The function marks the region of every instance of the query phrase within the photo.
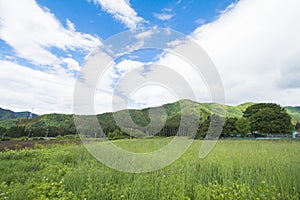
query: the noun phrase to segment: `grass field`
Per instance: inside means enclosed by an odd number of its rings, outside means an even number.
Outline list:
[[[300,142],[288,140],[268,141],[242,140],[220,140],[208,157],[202,160],[198,158],[201,141],[195,141],[186,153],[172,165],[160,170],[143,174],[131,174],[110,169],[93,158],[82,145],[71,144],[46,146],[36,145],[34,149],[8,150],[0,153],[0,199],[131,199],[224,199],[293,199],[298,200],[300,196]],[[116,145],[128,150],[136,152],[152,151],[169,142],[170,138],[155,138],[157,139],[121,140],[115,141]]]

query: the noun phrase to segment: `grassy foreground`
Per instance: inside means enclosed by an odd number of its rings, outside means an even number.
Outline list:
[[[285,141],[221,140],[207,158],[200,160],[198,157],[201,141],[195,141],[186,153],[173,164],[161,170],[143,174],[133,174],[116,171],[105,166],[92,157],[82,145],[58,145],[46,146],[36,145],[34,149],[10,150],[0,153],[0,199],[131,199],[237,199],[293,199],[298,200],[300,196],[300,141]],[[131,140],[120,140],[115,143],[125,149],[138,152],[147,150],[151,151],[160,147],[167,143],[171,138],[155,138],[157,139]]]

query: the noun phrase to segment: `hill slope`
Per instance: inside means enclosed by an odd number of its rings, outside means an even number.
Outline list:
[[[0,108],[0,121],[11,119],[22,118],[27,118],[29,117],[31,112],[26,111],[24,112],[14,112],[10,110]],[[39,116],[37,115],[33,113],[32,112],[32,116],[33,118]]]
[[[291,116],[293,124],[296,124],[296,122],[300,122],[300,106],[294,107],[290,106],[286,106],[285,108],[288,114]]]

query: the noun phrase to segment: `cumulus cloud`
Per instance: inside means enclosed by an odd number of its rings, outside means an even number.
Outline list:
[[[40,114],[57,112],[72,113],[72,96],[75,80],[74,78],[64,76],[57,74],[56,75],[32,69],[7,61],[0,60],[1,71],[0,76],[0,92],[1,106],[17,111],[31,110],[31,108],[34,108],[34,112]]]
[[[112,64],[102,75],[99,80],[99,83],[97,87],[97,92],[95,96],[99,101],[95,101],[100,103],[100,99],[101,99],[105,92],[105,96],[109,95],[111,96],[115,95],[119,95],[115,89],[117,87],[121,78],[127,75],[125,74],[127,73],[134,69],[144,66],[144,63],[137,61],[130,60],[126,59],[125,59],[117,63],[112,63]],[[98,109],[98,111],[101,111],[101,106],[97,105]]]
[[[209,91],[209,87],[206,82],[201,72],[196,71],[189,61],[172,53],[165,53],[160,56],[160,59],[155,63],[160,66],[164,66],[170,68],[174,73],[180,75],[176,79],[184,80],[187,84],[186,85],[182,84],[176,80],[174,80],[173,84],[168,87],[173,88],[171,89],[177,88],[173,91],[184,91],[189,90],[193,91],[193,95],[190,94],[186,96],[179,96],[182,98],[187,99],[191,99],[197,101],[211,101],[211,95]],[[176,43],[179,44],[172,49],[180,53],[178,49],[187,47],[182,43]],[[169,77],[168,73],[163,75],[170,79],[174,79],[176,78]],[[159,99],[159,95],[155,98]]]
[[[295,76],[299,75],[300,47],[300,26],[298,20],[300,17],[300,2],[296,0],[251,0],[246,1],[240,1],[235,7],[231,6],[229,11],[224,14],[217,20],[209,24],[204,25],[195,30],[192,35],[206,51],[212,59],[217,67],[225,85],[225,89],[228,102],[234,104],[246,101],[273,101],[284,104],[299,104],[298,100],[300,88]]]
[[[298,20],[300,16],[300,2],[296,0],[244,0],[232,5],[213,22],[200,26],[190,35],[203,47],[217,67],[224,84],[228,104],[236,104],[248,101],[272,101],[283,104],[299,105],[300,83],[299,79],[300,47],[300,26]],[[79,63],[72,56],[58,57],[50,52],[52,47],[65,51],[79,48],[88,51],[102,42],[96,37],[76,31],[75,25],[70,21],[66,21],[65,29],[49,10],[40,7],[32,0],[16,1],[6,1],[0,0],[0,38],[13,48],[18,56],[40,65],[66,66],[69,71],[79,70]],[[1,71],[0,78],[0,84],[5,87],[0,88],[1,103],[4,107],[16,110],[28,110],[32,108],[38,113],[59,112],[72,113],[72,100],[75,78],[68,76],[64,73],[48,73],[28,68],[15,63],[14,59],[7,61],[0,60]],[[112,95],[118,81],[121,77],[145,64],[152,65],[147,73],[136,71],[136,78],[142,79],[153,74],[152,78],[159,78],[154,66],[168,66],[186,79],[188,83],[197,91],[195,100],[202,101],[211,100],[205,81],[196,81],[196,74],[190,69],[190,65],[179,57],[165,51],[155,63],[144,63],[127,59],[115,64],[99,79],[99,87],[95,95],[95,109],[97,113],[112,110]],[[140,106],[158,105],[177,98],[165,87],[159,87],[159,85],[145,85],[131,94],[130,98]],[[98,0],[96,1],[107,12],[111,14],[131,29],[135,29],[143,20],[130,6],[127,0],[112,1]],[[136,36],[142,42],[133,47],[129,48],[130,52],[142,46],[144,40],[151,36],[153,32],[149,31]],[[184,48],[186,44],[179,39],[169,43],[169,48]],[[165,74],[172,85],[180,91],[185,89],[175,79],[170,78],[170,74]],[[123,87],[118,89],[128,90]]]
[[[3,56],[0,60],[1,71],[0,78],[1,85],[0,90],[1,106],[19,111],[34,108],[34,112],[40,114],[52,112],[57,112],[72,113],[72,99],[75,79],[73,74],[80,69],[80,65],[69,52],[77,50],[83,55],[87,54],[96,47],[101,45],[101,41],[98,37],[76,31],[75,25],[70,20],[66,19],[66,27],[64,27],[48,9],[40,7],[34,0],[28,0],[20,1],[14,0],[8,1],[0,0],[0,39],[12,48],[14,52],[15,56]],[[62,53],[52,53],[53,49]],[[29,69],[28,64],[34,67]]]
[[[114,18],[122,23],[127,27],[132,30],[137,28],[139,24],[145,21],[142,17],[138,16],[137,12],[130,6],[129,0],[93,0],[94,3],[100,5],[104,11],[110,13]]]
[[[62,62],[66,64],[69,71],[74,71],[72,70],[78,71],[80,70],[80,66],[78,62],[77,61],[70,57],[66,58],[65,58],[61,61],[64,61]]]
[[[300,24],[297,22],[300,17],[300,2],[295,0],[284,1],[284,0],[251,0],[238,2],[236,5],[231,4],[225,11],[222,11],[218,19],[208,24],[202,25],[193,32],[190,36],[198,42],[201,47],[206,51],[216,66],[223,82],[226,96],[226,103],[231,104],[237,104],[249,101],[263,102],[266,101],[279,103],[285,105],[299,105],[300,83],[299,79],[300,71],[300,38],[299,34],[300,30]],[[190,66],[171,53],[165,52],[156,64],[169,66],[186,78],[191,85],[197,85],[198,97],[194,100],[203,101],[210,101],[209,85],[204,84],[207,77],[203,77],[204,82],[196,81],[195,73],[189,70]],[[188,44],[181,40],[175,40],[169,44],[170,48],[188,48]],[[142,100],[147,103],[147,97]],[[159,98],[158,94],[155,98]],[[165,103],[162,99],[161,103]],[[148,95],[144,93],[145,97]]]
[[[76,31],[73,23],[69,20],[66,21],[67,29],[62,25],[48,9],[42,8],[33,0],[22,0],[24,1],[12,0],[8,1],[0,0],[0,38],[13,48],[18,57],[24,58],[37,65],[46,65],[51,66],[58,65],[62,62],[58,57],[51,52],[51,48],[57,48],[63,50],[63,51],[70,50],[80,49],[84,51],[89,51],[97,46],[101,44],[99,38],[88,34],[81,33]]]

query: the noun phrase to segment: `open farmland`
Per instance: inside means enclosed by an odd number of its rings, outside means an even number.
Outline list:
[[[37,143],[33,149],[9,150],[0,153],[0,199],[296,199],[300,199],[300,145],[299,141],[285,140],[268,141],[246,140],[220,140],[210,154],[204,159],[200,160],[198,157],[201,141],[197,139],[184,155],[170,166],[157,171],[141,174],[133,174],[117,171],[107,167],[99,162],[87,152],[83,145],[68,144],[43,146]],[[159,148],[169,142],[172,138],[155,138],[151,139],[118,140],[113,143],[129,151],[138,152],[152,151]]]

